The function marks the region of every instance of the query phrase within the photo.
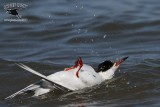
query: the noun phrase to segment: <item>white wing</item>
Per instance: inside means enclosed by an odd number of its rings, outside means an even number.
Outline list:
[[[68,92],[69,91],[73,91],[69,89],[56,83],[48,78],[46,78],[48,77],[34,70],[29,67],[25,66],[27,65],[21,64],[17,64],[17,65],[26,70],[32,73],[33,74],[34,74],[49,82],[52,83],[53,88],[58,89],[59,89],[66,92],[67,91]],[[23,89],[22,89],[19,91],[5,98],[6,99],[12,98],[29,90],[32,89],[40,87],[40,85],[36,85],[37,81],[35,84],[32,84],[28,86]]]
[[[60,89],[60,90],[67,91],[71,91],[71,90],[61,85],[56,83],[50,79],[46,76],[38,72],[23,64],[17,64],[17,65],[26,70],[32,73],[33,74],[34,74],[49,82],[53,84],[53,86],[54,86]]]
[[[5,98],[5,99],[9,99],[10,98],[11,99],[16,96],[25,92],[28,91],[29,88],[33,87],[34,84],[32,84],[28,86],[13,94]],[[37,88],[38,88],[38,87],[37,86]]]

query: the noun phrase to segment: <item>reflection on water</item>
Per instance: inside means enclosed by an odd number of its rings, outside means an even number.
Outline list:
[[[27,9],[18,10],[19,14],[24,18],[29,20],[26,22],[5,22],[4,19],[15,18],[15,17],[8,14],[6,12],[3,8],[0,8],[0,23],[1,27],[0,31],[1,35],[0,44],[0,98],[0,106],[61,106],[65,107],[76,106],[104,106],[104,105],[112,107],[119,106],[156,106],[160,105],[159,100],[159,86],[159,77],[160,49],[159,45],[160,41],[160,32],[159,30],[160,26],[159,11],[160,7],[159,5],[160,1],[156,0],[155,1],[145,0],[123,0],[119,1],[115,0],[100,0],[102,1],[90,0],[86,1],[82,0],[60,0],[49,1],[51,0],[43,1],[21,1],[17,0],[16,2],[24,3],[28,5]],[[14,62],[19,62],[24,63],[42,73],[46,75],[56,72],[64,68],[72,65],[78,56],[82,57],[85,63],[89,64],[96,68],[98,64],[107,59],[116,60],[117,58],[121,58],[125,56],[131,56],[120,68],[116,73],[115,78],[123,76],[110,84],[104,83],[99,86],[96,86],[90,89],[78,91],[78,92],[63,94],[52,92],[39,98],[32,98],[25,96],[20,97],[8,101],[2,100],[7,96],[28,85],[40,79],[34,75],[30,74],[16,66]],[[14,1],[9,1],[1,0],[1,6]]]

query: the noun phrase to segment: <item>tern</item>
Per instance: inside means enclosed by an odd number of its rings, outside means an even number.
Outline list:
[[[42,78],[41,80],[28,86],[21,90],[5,98],[6,99],[13,98],[18,95],[32,91],[34,93],[33,97],[39,96],[47,93],[54,90],[55,89],[62,90],[67,92],[72,91],[83,89],[83,88],[95,86],[95,85],[100,84],[106,80],[112,79],[117,69],[121,64],[121,63],[125,61],[128,57],[123,58],[117,61],[113,62],[109,60],[107,60],[99,64],[97,70],[94,70],[94,68],[87,64],[83,64],[82,58],[80,56],[75,63],[75,65],[69,68],[65,68],[64,70],[54,73],[48,76],[46,76],[21,63],[17,63],[18,66]]]
[[[18,17],[19,20],[20,18],[20,17],[17,11],[19,9],[8,9],[7,12],[12,15],[14,15]]]

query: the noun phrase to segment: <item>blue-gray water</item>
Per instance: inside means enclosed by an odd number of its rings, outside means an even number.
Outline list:
[[[84,107],[82,106],[91,107],[103,106],[108,107],[159,107],[160,105],[160,4],[160,0],[27,0],[29,1],[21,0],[1,0],[0,4],[0,75],[0,106],[6,107],[7,106],[19,106],[26,107],[31,106],[44,107],[48,106],[61,107]],[[96,69],[99,63],[107,59],[111,60],[115,60],[122,57],[129,56],[125,63],[124,62],[116,73],[115,78],[120,77],[115,81],[109,84],[103,83],[99,86],[93,87],[89,89],[71,93],[50,93],[39,98],[17,97],[11,100],[4,100],[4,98],[11,94],[40,79],[40,78],[29,73],[19,68],[15,63],[23,63],[46,75],[48,75],[73,65],[78,56],[82,57],[85,63],[92,65]],[[18,10],[19,14],[24,18],[29,20],[25,22],[10,22],[4,21],[4,19],[17,18],[6,13],[2,6],[9,3],[24,3],[28,5],[28,7],[24,9]]]

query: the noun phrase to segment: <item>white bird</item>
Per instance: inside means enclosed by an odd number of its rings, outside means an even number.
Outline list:
[[[25,65],[21,64],[17,64],[17,65],[26,70],[42,78],[43,79],[39,81],[30,85],[23,89],[5,98],[6,99],[12,98],[18,95],[31,91],[35,92],[33,96],[38,96],[49,92],[54,90],[55,89],[59,89],[65,91],[72,91],[79,90],[84,88],[93,86],[101,83],[106,80],[111,79],[112,79],[114,75],[116,70],[120,65],[121,63],[125,61],[128,57],[126,57],[117,61],[114,63],[108,60],[105,61],[100,64],[99,65],[97,70],[95,71],[90,65],[84,64],[80,56],[79,58],[75,63],[75,65],[69,68],[66,68],[62,71],[57,72],[48,76],[45,76],[30,68]]]

